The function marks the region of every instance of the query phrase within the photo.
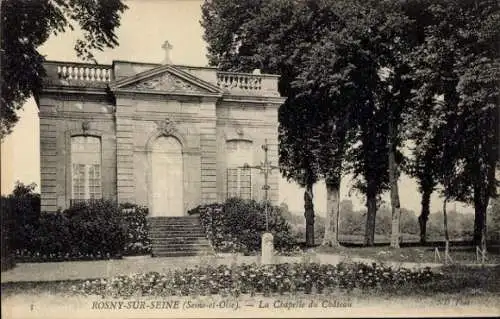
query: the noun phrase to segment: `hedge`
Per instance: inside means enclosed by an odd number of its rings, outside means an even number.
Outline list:
[[[19,227],[19,235],[15,244],[17,258],[22,261],[51,261],[84,260],[118,258],[124,255],[147,254],[151,251],[146,218],[148,209],[130,204],[121,204],[108,200],[95,200],[97,201],[79,203],[62,212],[52,213],[42,213],[36,223],[28,223]]]
[[[40,216],[40,195],[34,192],[37,184],[26,185],[17,181],[12,194],[5,196],[1,196],[1,205],[0,209],[1,215],[1,269],[6,270],[12,268],[15,264],[15,252],[17,244],[20,238],[20,229],[26,224],[36,225]]]

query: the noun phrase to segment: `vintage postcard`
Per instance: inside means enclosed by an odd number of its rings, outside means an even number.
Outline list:
[[[92,1],[2,0],[1,5],[1,118],[2,318],[38,318],[353,317],[500,316],[500,203],[497,196],[499,158],[498,49],[500,14],[496,1],[407,0],[370,1],[326,0],[96,0]]]

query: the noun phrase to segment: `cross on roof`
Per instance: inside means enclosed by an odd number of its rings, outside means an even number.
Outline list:
[[[172,48],[173,50],[173,45],[167,40],[163,43],[162,47],[165,51],[165,59],[163,63],[166,64],[170,64],[172,63],[170,55]]]

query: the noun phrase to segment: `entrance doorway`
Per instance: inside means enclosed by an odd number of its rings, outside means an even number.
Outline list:
[[[184,216],[183,193],[183,170],[182,147],[180,143],[175,137],[167,136],[161,136],[154,142],[152,150],[151,177],[152,190],[151,217],[158,217],[163,216],[168,217]]]

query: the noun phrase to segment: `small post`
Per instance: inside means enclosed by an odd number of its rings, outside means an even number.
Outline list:
[[[267,232],[262,235],[261,250],[261,264],[265,264],[265,265],[274,263],[273,262],[274,256],[274,240],[273,235],[269,232]]]
[[[445,243],[445,249],[444,264],[446,265],[448,264],[448,260],[449,254],[448,256],[449,243],[447,240]]]
[[[449,253],[449,241],[446,241],[445,246],[445,264],[448,264],[448,262],[453,263],[453,259],[451,257]]]
[[[486,251],[482,249],[478,246],[476,246],[476,262],[478,263],[480,262],[483,266],[485,263],[487,258],[486,255]]]
[[[434,258],[436,264],[441,259],[438,248],[436,246],[434,253]]]

